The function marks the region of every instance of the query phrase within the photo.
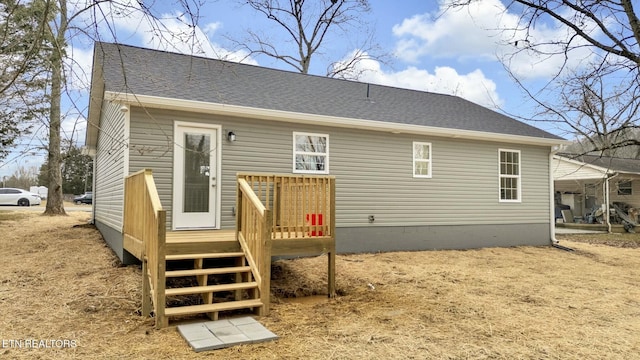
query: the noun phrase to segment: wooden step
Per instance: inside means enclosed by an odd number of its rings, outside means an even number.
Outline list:
[[[244,252],[227,252],[225,253],[206,253],[178,254],[166,255],[165,258],[167,260],[178,260],[199,259],[215,259],[226,258],[239,257],[244,256]]]
[[[187,276],[208,275],[228,274],[235,273],[243,273],[250,272],[251,268],[248,266],[240,266],[238,267],[209,268],[201,269],[194,269],[182,270],[166,271],[165,274],[166,277],[183,277]]]
[[[237,290],[257,288],[258,286],[257,282],[244,282],[240,283],[236,283],[215,285],[202,286],[186,287],[165,289],[165,294],[168,296],[196,294],[215,292],[229,291],[233,291]]]
[[[165,316],[174,316],[194,314],[216,312],[248,308],[255,308],[264,306],[259,299],[253,299],[251,300],[234,301],[218,303],[187,306],[167,308],[165,310]]]

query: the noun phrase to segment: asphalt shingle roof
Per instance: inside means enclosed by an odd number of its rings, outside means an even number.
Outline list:
[[[403,124],[407,124],[552,139],[562,138],[455,96],[335,79],[218,60],[116,44],[98,42],[95,46],[96,61],[101,62],[106,91],[190,100],[311,114]]]

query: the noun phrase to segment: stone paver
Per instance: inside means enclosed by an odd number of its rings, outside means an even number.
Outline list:
[[[253,318],[249,316],[245,317],[180,325],[177,328],[179,332],[191,347],[197,352],[212,350],[248,343],[255,343],[274,340],[278,337]]]

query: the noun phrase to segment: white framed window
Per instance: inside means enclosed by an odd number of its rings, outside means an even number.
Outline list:
[[[325,134],[308,133],[300,132],[293,132],[293,173],[325,174],[329,174],[329,135]]]
[[[431,143],[423,142],[413,142],[413,178],[431,178],[432,176]]]
[[[521,154],[519,150],[499,149],[499,202],[521,202]]]
[[[621,181],[617,183],[618,191],[617,189],[617,194],[622,196],[627,195],[633,195],[632,186],[632,181]]]

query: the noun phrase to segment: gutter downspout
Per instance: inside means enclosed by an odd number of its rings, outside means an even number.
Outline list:
[[[560,245],[559,246],[559,241],[555,236],[555,192],[553,172],[553,159],[554,155],[558,152],[558,148],[552,147],[549,156],[549,184],[550,192],[549,190],[550,198],[549,196],[550,204],[550,242],[552,247],[571,252],[575,250],[574,249]]]
[[[551,245],[553,246],[557,245],[559,241],[555,238],[555,193],[553,171],[553,158],[559,150],[555,147],[551,147],[551,150],[549,154],[549,183],[550,193],[549,197],[550,203],[550,237]]]

